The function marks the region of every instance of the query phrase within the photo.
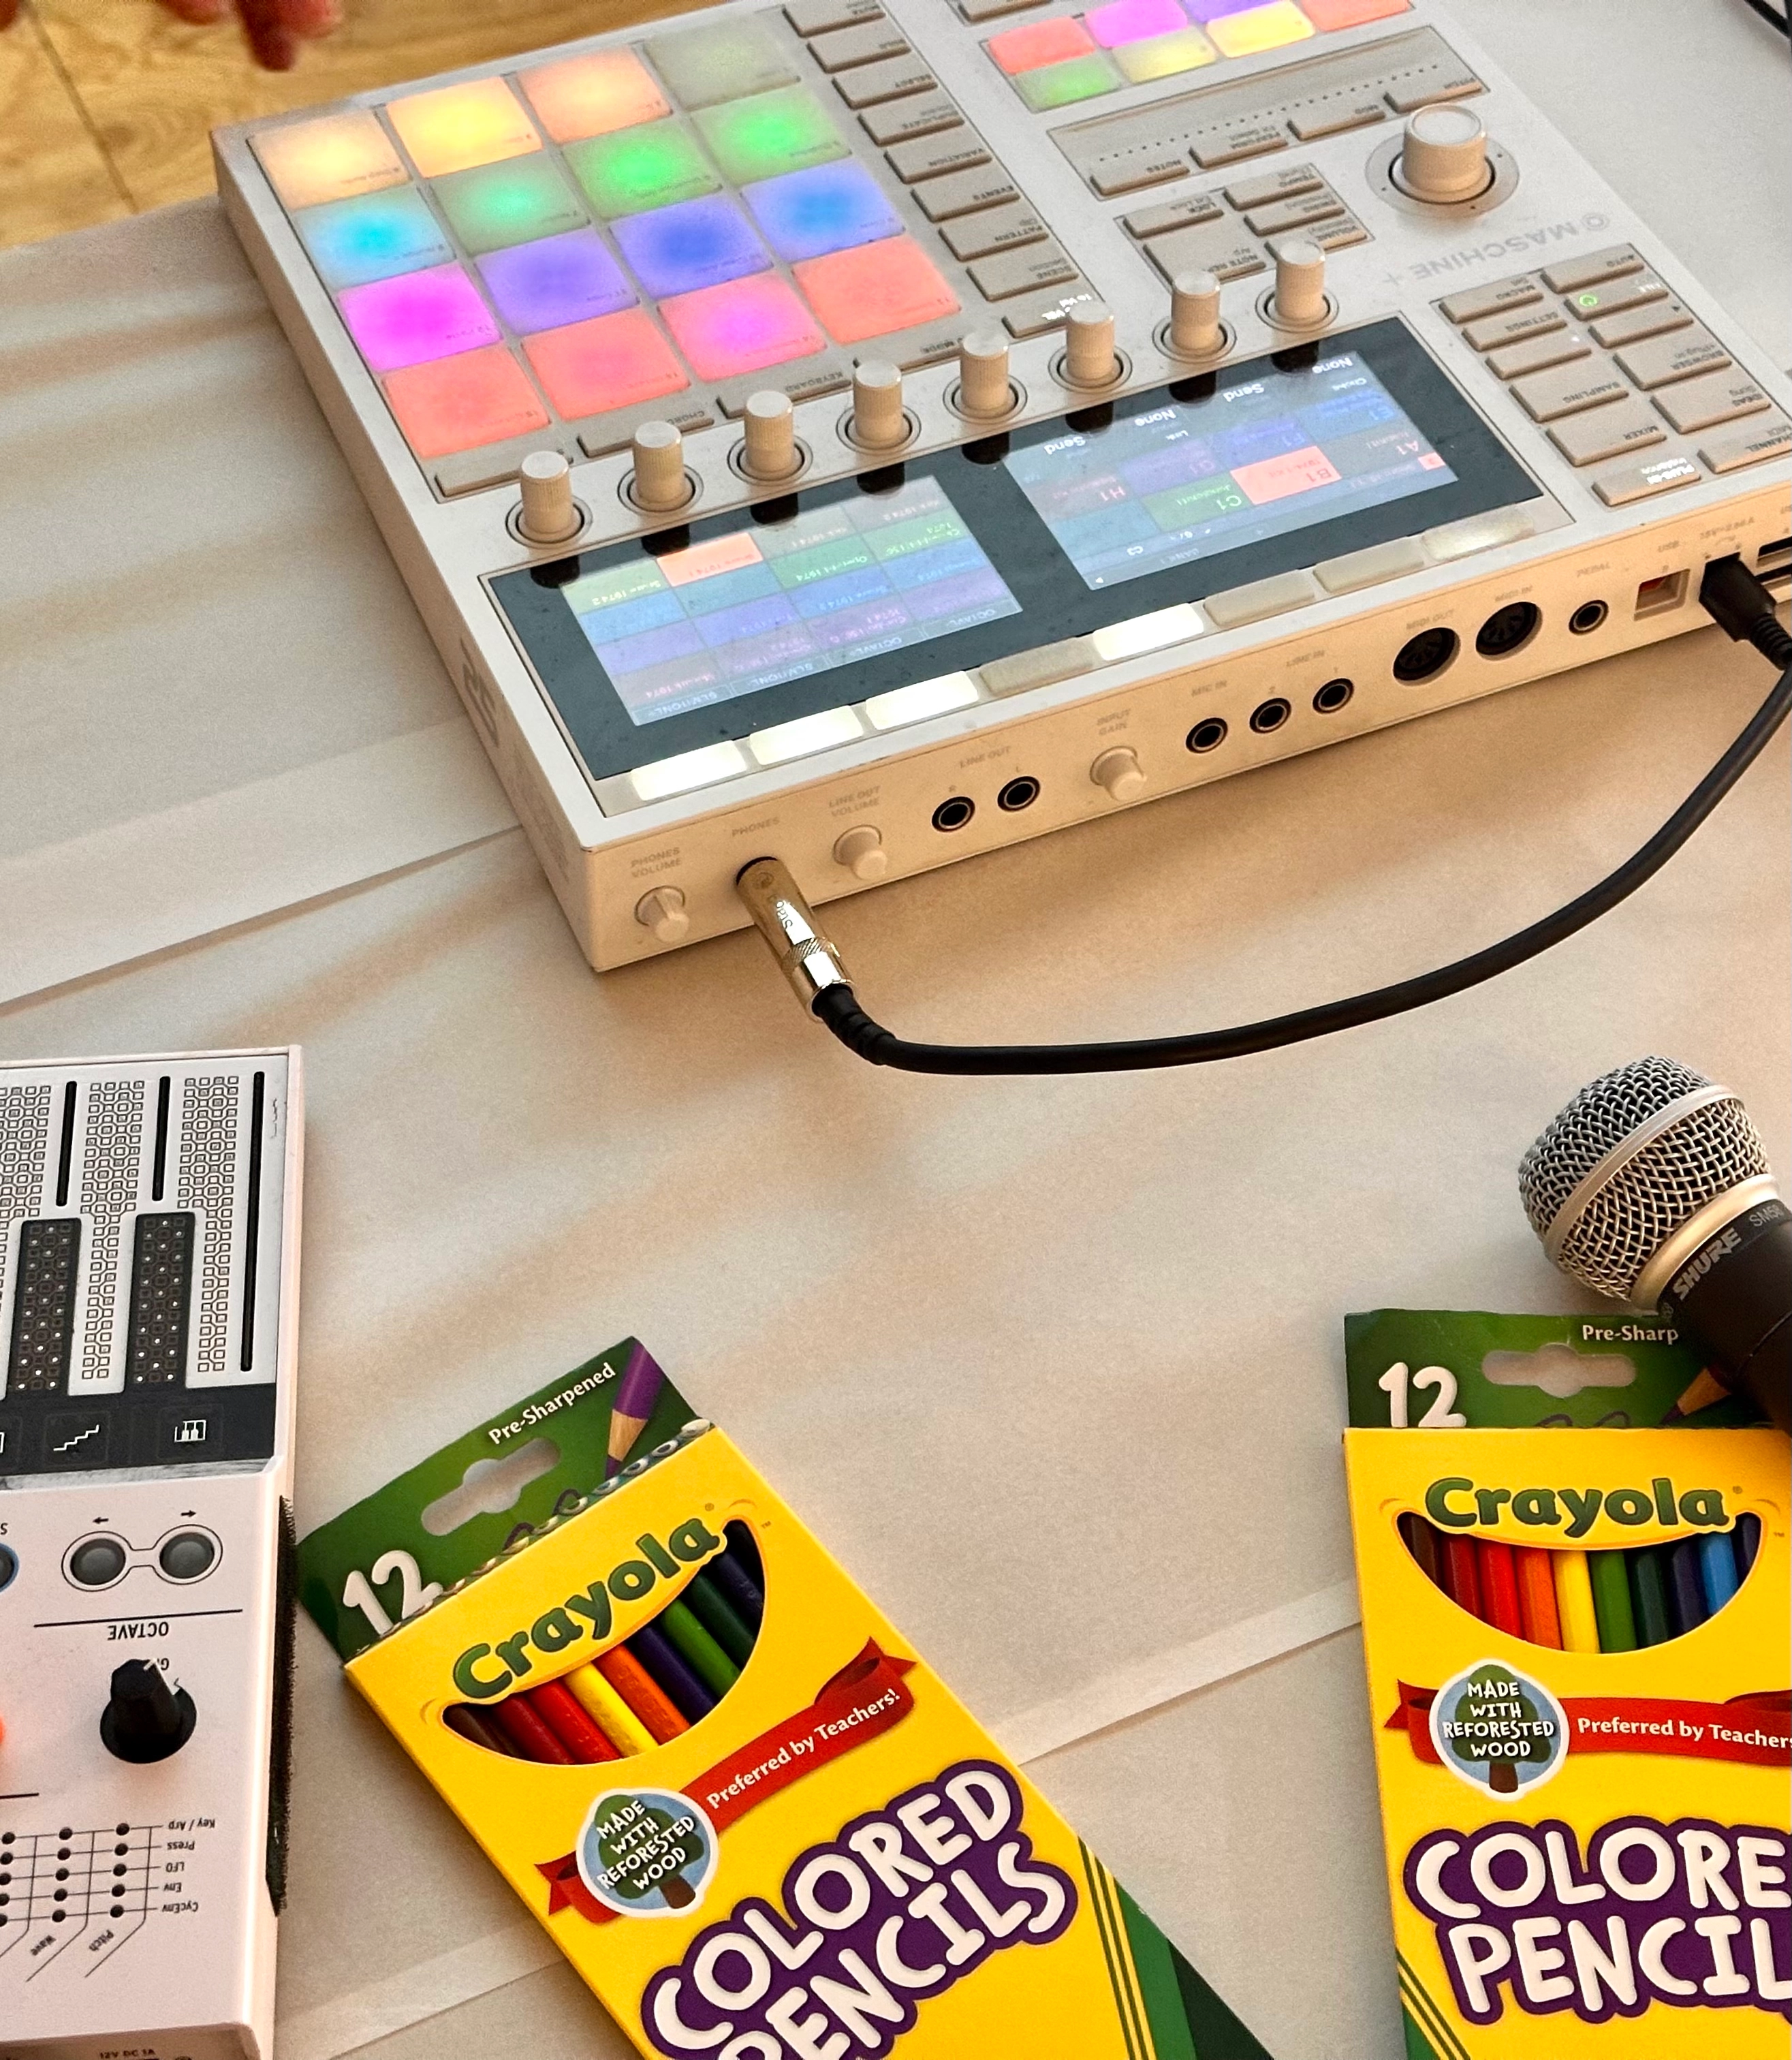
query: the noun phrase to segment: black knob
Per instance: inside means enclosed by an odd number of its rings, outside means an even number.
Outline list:
[[[197,1714],[191,1698],[184,1689],[171,1688],[160,1669],[142,1660],[131,1660],[115,1668],[111,1678],[111,1698],[99,1724],[103,1743],[114,1755],[130,1763],[151,1763],[170,1757],[186,1743],[194,1729]]]

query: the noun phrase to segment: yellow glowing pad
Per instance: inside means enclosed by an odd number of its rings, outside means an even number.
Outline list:
[[[541,149],[541,141],[520,102],[502,78],[491,78],[405,98],[388,103],[386,112],[420,174],[430,178]]]
[[[372,112],[357,111],[265,130],[251,138],[254,152],[281,201],[290,211],[373,192],[404,182],[407,175],[388,136]]]
[[[1313,26],[1292,0],[1271,0],[1273,3],[1208,21],[1207,32],[1223,56],[1236,58],[1268,50],[1314,35]]]
[[[554,141],[561,142],[612,132],[669,115],[670,106],[639,59],[629,50],[611,50],[525,70],[519,79],[540,121]]]

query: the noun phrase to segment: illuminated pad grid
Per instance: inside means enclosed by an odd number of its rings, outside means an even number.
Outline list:
[[[1248,57],[1308,38],[1410,11],[1411,0],[1107,0],[1084,12],[1027,22],[988,38],[984,47],[1028,107],[1042,112],[1237,58]]]
[[[736,378],[956,316],[961,303],[938,265],[908,233],[892,186],[853,153],[842,110],[797,75],[802,54],[750,15],[649,36],[642,42],[525,64],[513,73],[399,92],[379,106],[278,122],[251,136],[251,145],[352,339],[417,457],[430,461],[537,433],[575,455],[571,434],[612,433],[597,421],[706,383]],[[443,476],[442,491],[466,490],[501,477],[504,458]],[[1176,8],[1179,0],[1114,0],[1122,8]],[[1096,46],[1075,22],[1055,32]]]

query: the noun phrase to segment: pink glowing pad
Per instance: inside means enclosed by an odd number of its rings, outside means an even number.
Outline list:
[[[567,418],[575,419],[645,401],[686,387],[689,382],[671,349],[645,310],[637,309],[585,321],[531,337],[523,346],[553,405]]]
[[[451,263],[347,289],[339,297],[340,313],[370,369],[381,373],[460,353],[497,341],[499,329],[466,273]]]
[[[1084,16],[1084,26],[1099,46],[1108,49],[1187,28],[1189,19],[1177,0],[1111,0],[1111,3],[1092,10]]]
[[[721,379],[811,354],[821,349],[824,341],[799,298],[780,277],[763,274],[733,281],[663,301],[659,309],[680,347],[700,379]]]
[[[845,345],[909,329],[956,313],[960,305],[951,288],[921,248],[907,237],[898,237],[796,263],[792,269],[798,282],[834,341]]]
[[[550,419],[525,374],[507,349],[500,345],[397,369],[384,381],[387,400],[412,449],[420,458],[433,458],[545,428]]]
[[[1012,75],[1086,54],[1094,47],[1091,38],[1078,19],[1068,15],[1024,24],[990,38],[987,46],[989,54],[1004,73]]]

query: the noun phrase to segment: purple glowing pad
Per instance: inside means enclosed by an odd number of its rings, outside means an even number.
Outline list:
[[[498,341],[498,328],[470,278],[461,267],[451,263],[350,289],[341,293],[338,304],[345,322],[366,362],[375,372],[385,372],[466,351]]]
[[[1195,21],[1203,23],[1263,5],[1265,0],[1183,0],[1187,12]]]
[[[899,234],[903,224],[876,182],[859,162],[846,160],[797,170],[747,186],[742,194],[760,228],[776,253],[788,261],[808,258]]]
[[[617,220],[611,226],[626,260],[651,295],[657,298],[682,294],[768,269],[772,261],[734,203],[719,196],[698,198]]]
[[[479,269],[501,314],[517,333],[530,334],[609,313],[634,304],[637,297],[596,231],[583,229],[489,254],[478,261]]]

